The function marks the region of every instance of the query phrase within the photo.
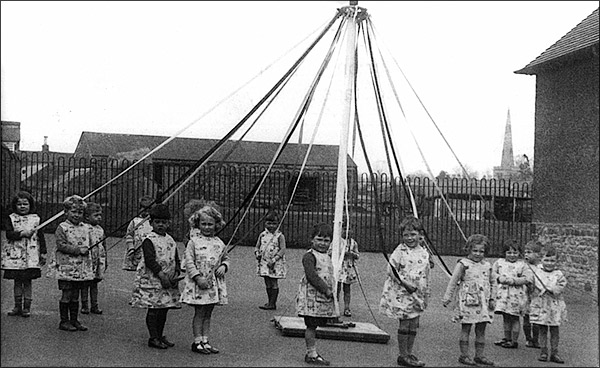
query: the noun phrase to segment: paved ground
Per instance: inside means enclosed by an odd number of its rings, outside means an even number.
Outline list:
[[[219,354],[206,356],[191,352],[193,308],[169,311],[165,333],[176,346],[167,350],[158,350],[147,347],[147,331],[145,325],[145,311],[127,306],[134,274],[120,269],[124,246],[121,242],[109,252],[110,267],[106,279],[100,283],[100,300],[104,315],[84,315],[80,318],[90,329],[86,332],[59,331],[58,301],[60,296],[56,281],[44,277],[34,281],[34,299],[31,318],[10,317],[5,313],[12,308],[12,281],[1,279],[1,366],[70,366],[74,367],[93,366],[263,366],[282,367],[309,366],[303,362],[305,347],[303,338],[283,336],[269,320],[275,315],[294,316],[293,298],[301,275],[301,258],[303,250],[293,249],[288,252],[289,274],[280,284],[281,291],[277,311],[263,311],[256,307],[267,302],[263,280],[255,275],[252,248],[238,247],[231,252],[232,266],[227,276],[231,304],[216,308],[213,314],[211,342],[223,351]],[[397,346],[396,334],[397,322],[379,314],[377,308],[385,273],[385,260],[380,253],[362,253],[358,266],[364,296],[359,285],[353,286],[352,308],[354,321],[373,323],[392,336],[387,344],[317,339],[317,347],[323,356],[332,361],[332,366],[396,366]],[[416,354],[429,366],[457,366],[459,326],[449,321],[449,311],[442,307],[440,300],[448,279],[437,264],[432,273],[433,293],[431,304],[422,318],[415,349]],[[569,320],[561,329],[560,352],[568,367],[598,367],[598,303],[588,296],[569,292],[567,299]],[[491,343],[502,336],[502,323],[499,317],[487,329],[486,355],[500,366],[525,367],[560,366],[554,363],[536,361],[539,350],[522,347],[509,351]],[[445,262],[452,268],[456,261],[456,257],[446,257]],[[109,246],[115,243],[117,239],[109,239]]]

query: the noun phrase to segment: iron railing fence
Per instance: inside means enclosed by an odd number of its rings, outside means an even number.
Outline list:
[[[232,244],[253,245],[263,228],[260,220],[270,207],[277,207],[283,212],[290,203],[289,208],[281,228],[290,247],[305,247],[313,224],[319,222],[333,222],[336,184],[336,173],[323,170],[309,170],[298,179],[298,171],[278,169],[269,173],[251,205],[240,208],[250,192],[263,177],[266,168],[235,165],[206,165],[175,193],[171,186],[190,169],[190,163],[141,163],[130,168],[133,162],[127,160],[93,159],[55,156],[47,154],[28,153],[21,155],[20,160],[5,162],[4,173],[12,173],[9,178],[3,177],[3,212],[8,210],[15,188],[29,190],[35,198],[42,220],[50,218],[62,210],[62,201],[68,196],[74,194],[85,196],[114,179],[126,169],[131,169],[91,196],[89,200],[99,203],[104,209],[103,223],[106,233],[118,237],[123,236],[128,223],[137,213],[139,200],[144,194],[167,199],[173,215],[170,232],[176,240],[183,241],[189,227],[182,210],[189,200],[202,198],[215,201],[222,207],[225,220],[230,222],[220,235]],[[531,237],[532,188],[530,184],[499,180],[436,179],[408,177],[404,186],[398,177],[392,180],[385,174],[376,174],[373,181],[368,174],[348,177],[348,207],[351,218],[350,223],[361,251],[392,251],[400,241],[399,224],[403,216],[412,213],[414,207],[422,220],[429,238],[436,249],[443,255],[463,255],[464,238],[474,233],[481,233],[489,237],[492,243],[489,256],[501,256],[502,241],[513,238],[524,245]],[[44,232],[53,232],[62,217],[45,226]],[[295,194],[290,201],[295,186]]]

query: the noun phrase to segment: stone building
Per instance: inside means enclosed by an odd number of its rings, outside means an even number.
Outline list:
[[[561,268],[566,272],[570,285],[581,290],[597,299],[598,291],[599,160],[599,16],[597,9],[534,60],[515,73],[536,76],[535,127],[534,157],[535,156],[533,217],[534,233],[545,244],[555,244],[561,251]]]

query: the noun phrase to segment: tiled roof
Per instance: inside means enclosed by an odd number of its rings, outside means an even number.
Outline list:
[[[138,159],[168,139],[168,137],[159,136],[121,134],[90,132],[83,132],[75,151],[75,156],[94,157],[105,157],[109,158],[128,157],[128,153]],[[224,159],[234,145],[238,144],[225,161],[229,163],[269,164],[280,143],[249,141],[235,141],[229,140],[219,149],[210,161],[218,162]],[[148,158],[161,161],[197,161],[211,148],[220,141],[216,139],[203,139],[178,137],[154,153]],[[307,163],[307,167],[337,167],[338,146],[332,145],[313,145]],[[284,149],[276,164],[301,166],[308,144],[297,144],[289,143]],[[356,167],[355,162],[348,156],[348,167]]]
[[[538,71],[540,66],[551,61],[573,53],[599,43],[599,9],[596,10],[555,43],[534,60],[520,70],[514,72],[518,74],[534,74]]]

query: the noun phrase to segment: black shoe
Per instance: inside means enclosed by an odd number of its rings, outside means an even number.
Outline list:
[[[166,345],[162,342],[160,338],[153,337],[148,340],[148,346],[153,348],[162,349],[167,349],[167,345]]]
[[[543,352],[542,352],[538,358],[539,361],[548,361],[548,354]]]
[[[215,354],[220,352],[219,349],[216,348],[210,345],[210,344],[208,341],[203,343],[205,349],[206,349],[211,353]]]
[[[267,303],[268,304],[262,305],[264,306],[259,306],[260,309],[267,310],[275,310],[276,308],[276,307]]]
[[[198,343],[194,342],[191,346],[191,350],[196,353],[206,354],[210,354],[211,352],[207,349],[205,347],[203,343],[202,342]]]
[[[563,359],[562,360],[558,354],[551,354],[550,357],[550,361],[553,362],[561,364],[563,364],[566,362]]]
[[[536,342],[532,340],[527,340],[526,344],[524,345],[527,347],[540,349],[540,345]]]
[[[175,344],[167,340],[166,336],[162,336],[160,339],[162,343],[166,345],[168,347],[174,347],[175,345]]]
[[[510,341],[508,341],[500,345],[501,347],[510,349],[514,349],[518,348],[518,344],[519,343],[508,340]]]
[[[461,355],[458,360],[459,363],[466,365],[473,366],[477,365],[470,357],[465,355]]]
[[[490,361],[490,360],[483,356],[479,357],[475,357],[473,360],[476,364],[493,366],[495,365],[494,362]]]
[[[10,316],[20,316],[22,313],[22,308],[18,307],[14,307],[12,310],[7,313]]]
[[[411,354],[409,354],[408,357],[409,360],[407,361],[414,367],[424,367],[425,365],[425,363],[419,360],[415,355]]]
[[[70,321],[61,321],[59,325],[59,329],[61,330],[68,331],[74,332],[72,331],[77,331],[77,328],[72,325]]]
[[[494,342],[495,345],[500,346],[501,346],[507,342],[511,340],[509,340],[505,338],[501,338],[503,339]]]
[[[82,307],[84,308],[81,308],[80,312],[83,314],[89,314],[90,312],[90,310],[86,307]]]
[[[326,360],[322,357],[319,355],[318,355],[315,357],[310,357],[307,355],[305,355],[305,362],[309,364],[318,365],[330,366],[330,362]]]
[[[96,314],[102,314],[103,312],[102,310],[97,307],[92,307],[90,311],[91,313]]]
[[[78,321],[77,320],[75,321],[71,321],[72,326],[76,328],[79,331],[87,331],[88,329],[87,327],[83,325]]]

